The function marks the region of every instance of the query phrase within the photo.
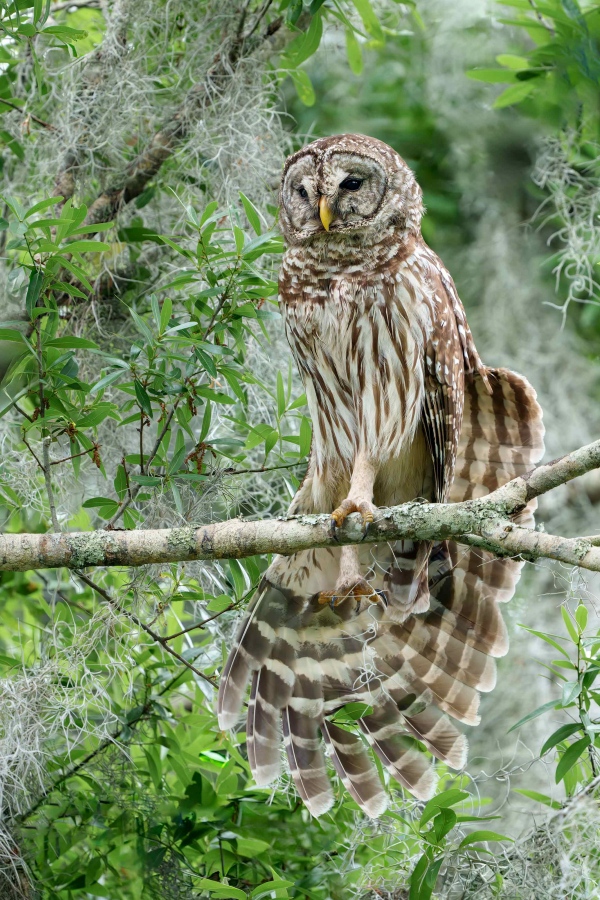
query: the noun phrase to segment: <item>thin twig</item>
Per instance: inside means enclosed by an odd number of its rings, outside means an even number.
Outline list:
[[[161,697],[170,690],[181,676],[179,671],[174,677],[167,682],[155,697],[147,698],[144,704],[136,716],[132,718],[127,717],[126,721],[108,737],[101,741],[97,747],[55,780],[44,794],[36,803],[23,813],[16,817],[16,821],[22,823],[28,819],[44,804],[51,793],[89,764],[94,758],[110,746],[114,746],[127,726],[131,729],[149,715],[151,709],[156,699]]]
[[[43,464],[25,437],[24,433],[22,433],[21,437],[25,445],[29,451],[36,462],[41,471],[43,472],[44,468]]]
[[[178,653],[168,646],[167,639],[160,635],[147,625],[136,615],[124,607],[113,597],[85,574],[81,571],[76,570],[75,573],[79,578],[122,615],[129,619],[139,628],[145,632],[168,653],[201,678],[210,684],[215,688],[215,683],[214,679],[207,676],[194,666]]]
[[[146,472],[149,468],[158,451],[163,440],[169,428],[177,408],[183,397],[183,395],[175,401],[171,410],[167,416],[164,424],[151,450],[146,463]],[[124,513],[135,499],[143,485],[136,485],[133,491],[129,491],[127,499],[122,502],[119,508],[107,523],[104,530],[111,530]]]
[[[186,634],[197,629],[202,629],[209,623],[225,613],[237,607],[237,603],[232,603],[224,609],[216,613],[212,616],[206,619],[185,628],[180,631],[165,637],[164,640],[169,641]]]
[[[294,468],[300,466],[306,466],[306,460],[302,460],[293,463],[278,465],[267,467],[264,466],[252,469],[241,469],[235,470],[224,468],[226,469],[216,469],[212,470],[212,474],[221,474],[226,475],[229,477],[248,474],[256,474],[283,469]]]
[[[534,12],[538,20],[543,27],[553,35],[555,34],[554,29],[547,23],[542,15],[535,5],[534,0],[528,0],[529,4]]]
[[[25,117],[32,120],[44,128],[54,131],[57,130],[55,126],[47,122],[30,112],[28,112],[23,108],[5,98],[0,98],[0,104],[4,104],[14,110],[25,114]]]
[[[51,460],[49,465],[56,465],[70,461],[77,458],[93,452],[99,449],[100,445],[95,443],[91,448],[86,449],[80,452],[67,457],[62,458],[57,460]]]

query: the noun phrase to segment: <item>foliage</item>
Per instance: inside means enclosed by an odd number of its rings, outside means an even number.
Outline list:
[[[592,337],[597,351],[600,330],[598,266],[600,262],[600,246],[597,223],[600,212],[600,187],[597,162],[600,143],[600,117],[596,98],[600,81],[600,9],[597,3],[574,0],[552,0],[542,3],[526,0],[511,0],[502,4],[515,8],[514,18],[499,20],[521,30],[529,40],[517,53],[502,53],[495,59],[502,68],[476,68],[467,73],[471,78],[494,84],[509,84],[492,103],[497,110],[516,105],[525,115],[537,118],[552,130],[544,143],[532,178],[549,198],[551,205],[543,204],[538,215],[549,230],[549,242],[559,245],[551,260],[556,278],[565,282],[566,296],[559,305],[565,316],[572,301],[591,305],[579,313],[582,330]]]
[[[0,279],[10,306],[0,332],[2,361],[0,498],[3,529],[15,531],[152,527],[284,512],[301,476],[311,439],[310,423],[279,331],[275,274],[282,246],[276,230],[273,185],[288,144],[301,142],[316,103],[335,130],[348,130],[353,104],[325,101],[327,73],[306,65],[321,46],[343,43],[343,88],[370,110],[372,129],[402,149],[426,189],[428,239],[461,248],[472,230],[450,162],[451,145],[427,94],[425,71],[392,69],[399,55],[417,60],[428,35],[415,4],[372,4],[367,0],[281,0],[232,4],[118,0],[98,7],[6,0],[0,5],[2,202]],[[332,814],[311,821],[284,774],[274,790],[256,789],[250,778],[243,731],[232,738],[219,732],[211,703],[238,611],[245,605],[269,559],[150,567],[140,571],[2,573],[0,577],[0,805],[0,894],[54,899],[105,898],[277,897],[338,898],[406,887],[412,900],[441,896],[473,873],[499,895],[504,878],[494,860],[511,854],[511,839],[489,830],[469,778],[442,771],[438,795],[423,807],[400,792],[380,824],[369,823],[341,788]],[[562,652],[552,676],[569,682],[559,707],[575,717],[550,737],[541,755],[558,754],[557,778],[570,797],[586,787],[594,764],[597,639],[587,638],[580,611],[572,624],[577,659]],[[278,91],[290,86],[302,105],[291,140],[280,124]],[[538,85],[575,77],[558,53]],[[556,19],[559,39],[574,40],[583,26],[570,16]],[[532,49],[525,70],[539,65]]]

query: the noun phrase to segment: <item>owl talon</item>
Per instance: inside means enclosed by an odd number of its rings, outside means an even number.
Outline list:
[[[387,606],[387,599],[384,591],[374,590],[366,579],[359,577],[350,583],[346,581],[337,585],[333,590],[327,591],[323,591],[318,595],[317,602],[319,606],[329,605],[332,610],[347,600],[354,600],[358,608],[362,600],[367,600],[372,603],[377,603],[381,601]]]
[[[362,500],[353,500],[347,497],[331,514],[332,529],[336,529],[342,527],[346,519],[351,513],[358,512],[361,514],[364,531],[363,532],[363,540],[368,532],[368,528],[374,520],[376,508],[370,501]],[[335,531],[332,531],[332,536],[335,536]]]

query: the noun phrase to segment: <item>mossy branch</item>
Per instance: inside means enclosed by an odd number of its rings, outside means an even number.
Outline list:
[[[520,526],[513,520],[531,500],[589,471],[600,467],[600,440],[557,460],[540,466],[509,482],[486,497],[454,504],[431,504],[415,501],[391,508],[381,508],[365,539],[359,515],[351,515],[335,537],[331,531],[329,514],[318,514],[250,521],[235,519],[213,524],[168,529],[50,534],[6,534],[0,536],[0,570],[11,571],[65,567],[78,570],[98,566],[139,566],[147,564],[246,557],[266,553],[289,554],[309,548],[364,542],[373,543],[402,539],[425,540],[453,539],[461,543],[481,547],[501,557],[519,557],[531,561],[546,558],[600,572],[600,547],[594,545],[594,539],[560,537]]]

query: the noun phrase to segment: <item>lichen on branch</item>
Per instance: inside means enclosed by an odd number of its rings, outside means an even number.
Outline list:
[[[107,530],[84,533],[36,534],[7,534],[0,536],[0,571],[17,571],[61,567],[76,569],[99,566],[140,566],[152,563],[241,558],[264,553],[288,554],[309,548],[365,542],[374,543],[401,539],[424,540],[442,540],[451,538],[465,544],[481,547],[501,557],[518,556],[530,561],[546,558],[600,572],[600,549],[590,540],[557,536],[519,526],[513,519],[532,500],[552,489],[600,466],[600,440],[556,460],[540,466],[504,485],[486,497],[454,504],[431,504],[415,501],[391,508],[382,508],[365,538],[359,516],[353,514],[335,536],[331,532],[329,514],[318,514],[250,521],[234,519],[218,523],[167,529],[122,531]]]

